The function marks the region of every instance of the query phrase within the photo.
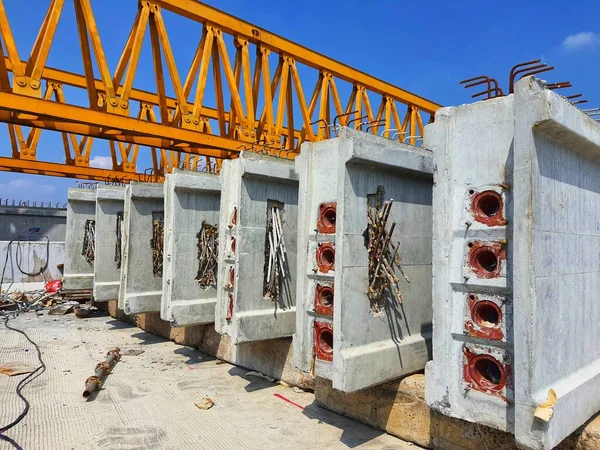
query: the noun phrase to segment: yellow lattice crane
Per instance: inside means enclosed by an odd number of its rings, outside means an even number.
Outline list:
[[[13,155],[0,158],[0,170],[100,180],[160,180],[173,167],[215,171],[223,159],[236,157],[240,150],[257,148],[289,157],[296,155],[302,142],[328,138],[334,123],[362,128],[368,122],[369,132],[392,135],[398,133],[412,143],[423,132],[423,118],[430,120],[439,105],[194,0],[139,0],[136,16],[115,71],[111,74],[90,0],[51,0],[29,58],[21,60],[4,5],[0,0],[0,36],[3,54],[0,58],[0,121],[8,123]],[[190,68],[181,79],[163,16],[165,10],[202,24],[202,31]],[[83,75],[46,66],[58,24],[70,20],[63,10],[74,6],[75,21],[66,25],[78,29],[79,49],[69,56],[82,59]],[[142,55],[142,44],[149,28],[156,90],[152,92],[135,89],[133,85]],[[42,129],[63,133],[64,163],[53,163],[39,159],[38,144]],[[110,170],[90,167],[93,142],[99,138],[109,142],[112,165]],[[135,167],[141,147],[152,154],[152,175],[145,174]],[[70,103],[63,90],[65,86],[85,91],[89,104],[84,106]],[[308,86],[299,74],[308,69],[318,74],[316,86]],[[339,83],[351,84],[347,98],[340,98]],[[215,98],[215,107],[205,106],[207,97]],[[166,82],[175,94],[173,98],[167,96]],[[97,2],[94,7],[103,8],[103,2]],[[276,56],[277,66],[269,62]],[[207,82],[212,71],[212,84]]]

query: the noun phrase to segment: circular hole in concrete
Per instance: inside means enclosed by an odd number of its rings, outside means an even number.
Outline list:
[[[333,270],[335,262],[335,250],[331,244],[321,244],[318,248],[316,256],[318,268],[323,272],[328,272],[329,270]]]
[[[323,329],[319,335],[319,347],[320,351],[329,354],[333,353],[333,332],[327,329]]]
[[[335,227],[336,221],[336,209],[333,207],[327,207],[322,210],[321,215],[321,221],[325,227],[331,228]]]
[[[472,315],[473,321],[477,324],[482,327],[489,328],[493,328],[499,326],[502,314],[500,309],[495,303],[488,301],[482,301],[475,304],[472,310]]]
[[[327,247],[321,252],[322,260],[325,264],[326,265],[332,266],[334,264],[335,260],[335,254],[332,248]]]
[[[470,248],[473,247],[473,243],[468,243],[468,247]]]
[[[483,249],[477,253],[475,260],[476,264],[482,269],[488,272],[494,272],[498,266],[498,262],[496,254],[492,251],[488,249]]]
[[[476,297],[472,294],[468,296],[470,297],[469,298],[472,300],[476,299],[474,298]]]
[[[475,210],[482,215],[489,217],[494,217],[499,213],[501,208],[502,200],[499,194],[493,191],[485,191],[478,195],[475,202]]]
[[[470,190],[469,191],[470,196],[471,195],[474,194],[475,191],[472,189]]]
[[[505,385],[505,375],[504,370],[499,362],[493,357],[486,355],[478,355],[472,362],[472,367],[471,374],[473,381],[483,389],[499,390]]]
[[[318,299],[321,304],[326,307],[332,307],[333,305],[334,297],[334,293],[333,288],[332,288],[328,286],[323,286],[320,290]]]

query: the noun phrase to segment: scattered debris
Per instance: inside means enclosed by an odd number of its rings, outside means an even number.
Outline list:
[[[551,388],[548,392],[547,400],[543,403],[537,407],[534,413],[534,417],[545,422],[549,422],[553,415],[554,411],[554,407],[557,401],[557,396],[556,392]]]
[[[304,407],[294,402],[282,395],[277,393],[275,393],[274,396],[283,400],[291,405],[298,407],[300,409],[305,409]]]
[[[55,305],[51,307],[48,313],[50,315],[63,315],[69,312],[73,309],[74,305],[68,304],[70,303],[64,303],[66,304],[61,304]]]
[[[74,307],[74,311],[75,315],[79,318],[87,318],[91,316],[91,305],[78,305]]]
[[[46,282],[44,286],[45,288],[45,292],[49,294],[54,294],[61,290],[62,288],[62,281],[59,279],[55,280],[53,280]]]
[[[128,356],[138,356],[143,353],[145,352],[145,350],[137,349],[128,349],[121,355]]]
[[[225,364],[228,362],[223,360],[222,360],[218,360],[214,363],[217,365]]]
[[[194,405],[200,409],[207,410],[213,407],[214,405],[214,401],[210,398],[206,397],[199,402]]]
[[[280,385],[284,387],[291,388],[292,388],[292,385],[289,384],[285,382],[280,380],[278,383]]]
[[[271,382],[274,382],[275,380],[276,379],[267,376],[259,372],[254,371],[250,371],[245,374],[246,377],[257,377],[266,379]]]
[[[35,372],[36,368],[27,364],[21,363],[7,363],[0,365],[0,373],[9,376],[11,376],[23,374]]]

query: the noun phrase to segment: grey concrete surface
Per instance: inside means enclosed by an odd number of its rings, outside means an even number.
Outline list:
[[[172,326],[184,326],[213,323],[215,319],[215,307],[217,299],[217,284],[206,288],[200,287],[196,278],[199,266],[198,255],[198,240],[197,235],[201,230],[203,222],[218,228],[221,185],[217,174],[184,171],[176,169],[172,173],[167,175],[164,185],[165,213],[163,272],[161,318],[170,322]]]
[[[469,244],[474,242],[501,243],[511,235],[506,225],[490,226],[475,219],[471,207],[476,195],[485,191],[493,191],[500,195],[504,204],[503,213],[510,227],[512,223],[512,192],[508,187],[513,185],[512,169],[514,124],[513,95],[482,102],[437,110],[435,123],[425,126],[424,145],[434,152],[436,165],[434,176],[433,207],[436,212],[433,221],[433,305],[434,317],[433,361],[427,365],[426,401],[434,409],[444,414],[511,432],[513,427],[506,399],[513,402],[512,379],[495,395],[469,388],[464,376],[466,358],[463,354],[464,349],[479,353],[492,353],[497,360],[505,360],[511,365],[512,353],[505,343],[512,340],[512,300],[510,295],[511,275],[505,263],[500,265],[501,273],[491,278],[483,278],[474,273],[469,263]],[[503,334],[499,340],[481,339],[465,331],[467,324],[471,321],[470,296],[499,305],[502,317],[496,328]],[[490,350],[486,352],[479,344]]]
[[[298,365],[305,370],[311,368],[313,356],[315,374],[332,380],[334,388],[346,392],[353,392],[423,369],[430,357],[431,329],[431,254],[432,186],[433,158],[429,151],[358,131],[342,129],[338,137],[325,142],[304,144],[295,164],[300,176],[299,248],[303,250],[298,265],[298,298],[302,300],[302,314],[298,314],[295,351]],[[383,201],[394,200],[388,230],[392,220],[398,223],[391,242],[397,245],[409,283],[398,273],[404,300],[402,304],[390,296],[385,295],[381,308],[375,309],[368,298],[368,251],[364,240],[368,227],[367,206],[369,197],[377,192],[383,187]],[[320,345],[314,331],[316,323],[329,323],[333,328],[333,361],[314,356],[314,348]],[[334,202],[337,206],[335,233],[327,234],[316,231],[321,204]],[[316,285],[333,286],[333,314],[329,316],[315,309]],[[317,267],[316,254],[318,246],[327,242],[335,246],[335,269],[324,273]]]
[[[281,159],[249,152],[242,152],[237,160],[224,161],[221,176],[222,191],[219,230],[220,241],[219,254],[218,298],[215,321],[215,326],[219,333],[230,335],[234,344],[292,336],[295,330],[296,298],[296,239],[298,184],[293,162]],[[280,298],[276,300],[266,298],[264,290],[267,228],[267,212],[273,201],[282,203],[283,236],[285,240],[287,277],[283,284]],[[231,223],[235,209],[237,213],[237,223]],[[231,294],[231,320],[228,320]],[[235,238],[235,252],[231,246]],[[232,284],[230,274],[233,269],[233,280]]]
[[[95,220],[95,200],[96,194],[95,189],[90,189],[70,188],[68,192],[67,217],[67,225],[65,241],[64,281],[63,285],[64,289],[93,289],[94,267],[84,257],[82,253],[85,225],[87,220]]]
[[[119,295],[119,309],[124,310],[126,314],[160,311],[162,292],[162,276],[155,276],[153,269],[153,252],[151,242],[153,234],[153,216],[162,216],[164,212],[164,199],[163,186],[159,184],[133,182],[126,188],[125,197],[124,220],[124,234]]]
[[[118,299],[120,284],[120,268],[116,261],[117,227],[117,220],[121,221],[121,229],[123,229],[122,223],[123,219],[125,187],[113,186],[98,186],[96,192],[96,212],[94,281],[93,290],[94,300],[98,302]]]
[[[519,447],[530,449],[551,449],[588,420],[600,407],[600,351],[595,344],[599,337],[597,300],[600,245],[598,220],[600,157],[600,125],[533,77],[517,82],[515,95],[438,111],[435,123],[425,127],[425,143],[436,155],[434,199],[434,358],[426,370],[426,401],[434,409],[444,414],[514,433]],[[494,220],[504,217],[504,222],[488,222],[478,214],[477,197],[482,191],[493,191],[502,201],[502,208],[493,215]],[[472,257],[479,242],[500,249],[493,270],[481,271]],[[536,409],[547,401],[552,393],[556,394],[556,403],[548,406],[553,415],[547,421],[534,417]],[[497,311],[490,320],[478,321],[478,305],[485,302]]]
[[[8,241],[0,241],[0,271],[4,271],[2,281],[4,289],[8,288],[8,285],[12,283],[27,283],[42,282],[55,279],[59,279],[63,276],[56,265],[64,263],[65,247],[65,242],[50,242],[49,248],[45,239],[40,241],[13,241],[12,244]],[[31,276],[22,272],[32,273],[36,273],[45,267],[41,275]]]
[[[598,303],[600,282],[600,125],[565,99],[544,87],[537,79],[529,78],[517,82],[515,91],[514,190],[514,238],[513,269],[514,291],[515,437],[521,446],[534,449],[551,449],[600,410],[600,348],[597,344],[600,339],[600,307]],[[534,419],[535,409],[547,399],[551,388],[558,398],[548,423]]]
[[[247,375],[248,371],[213,359],[189,347],[181,346],[105,316],[82,320],[70,314],[58,317],[28,313],[10,321],[11,325],[26,331],[40,347],[47,370],[23,390],[31,405],[29,413],[21,423],[6,434],[23,448],[29,450],[147,449],[260,450],[298,449],[317,450],[323,449],[408,450],[418,447],[316,406],[313,393],[295,391],[258,377]],[[123,351],[144,350],[139,356],[123,356],[106,380],[102,389],[87,402],[82,397],[84,382],[107,351],[118,346]],[[16,362],[37,365],[35,349],[23,337],[0,324],[0,362]],[[13,391],[22,376],[8,377],[0,374],[0,426],[12,421],[22,410],[23,404]],[[206,397],[215,401],[210,410],[200,410],[194,405]],[[0,440],[0,449],[13,449],[10,444]],[[275,395],[280,395],[300,406],[293,405]]]
[[[46,236],[52,241],[60,242],[64,242],[66,233],[66,221],[67,209],[49,208],[19,207],[15,206],[0,206],[0,241],[6,241],[22,239],[28,241],[34,241]]]

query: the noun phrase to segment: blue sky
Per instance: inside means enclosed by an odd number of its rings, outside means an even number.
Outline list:
[[[470,94],[457,84],[459,80],[483,74],[496,77],[505,89],[510,67],[520,61],[541,58],[556,69],[542,77],[550,81],[570,80],[574,88],[560,92],[566,95],[581,93],[590,101],[583,108],[600,107],[597,75],[600,70],[600,4],[596,1],[560,2],[555,0],[522,2],[518,4],[483,3],[463,0],[406,2],[395,0],[328,2],[309,0],[301,2],[285,2],[270,0],[211,0],[206,3],[358,69],[446,106],[470,102]],[[133,0],[91,0],[111,71],[115,68],[135,15],[137,2]],[[0,173],[0,198],[6,199],[65,202],[67,187],[76,186],[76,180],[7,173]],[[49,0],[30,0],[26,3],[10,0],[4,2],[22,60],[28,56]],[[67,0],[48,62],[48,66],[83,73],[76,31],[72,0]],[[200,37],[200,26],[165,12],[165,22],[178,64],[180,78],[184,77]],[[144,89],[154,89],[149,42],[147,36],[134,86]],[[63,152],[59,133],[43,131],[39,149],[50,160],[60,160]],[[1,156],[10,155],[10,144],[5,124],[0,124]],[[96,164],[106,163],[108,145],[98,142],[95,146]],[[71,102],[85,104],[83,93],[66,89],[65,93]],[[140,158],[138,168],[151,167],[149,156],[147,151]]]

